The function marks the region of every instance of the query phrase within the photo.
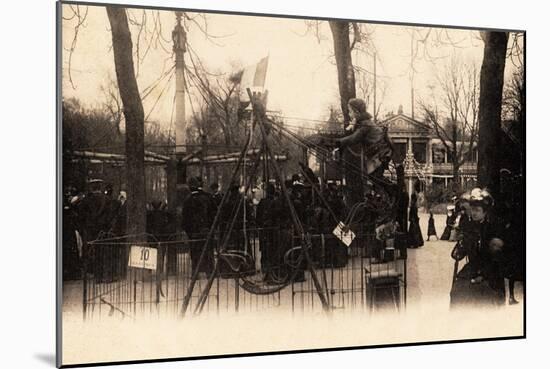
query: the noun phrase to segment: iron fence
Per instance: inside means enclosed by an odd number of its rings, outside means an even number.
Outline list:
[[[406,241],[402,234],[390,243],[384,244],[369,233],[359,233],[349,248],[332,234],[325,233],[309,234],[311,244],[306,258],[302,245],[303,241],[291,227],[237,230],[225,235],[229,240],[221,240],[221,232],[214,235],[201,264],[196,264],[205,244],[205,234],[190,235],[176,234],[157,236],[147,235],[101,238],[86,244],[83,256],[82,304],[84,319],[114,316],[132,319],[144,314],[177,316],[182,314],[182,307],[187,296],[191,312],[256,312],[275,309],[308,312],[321,311],[323,307],[319,297],[321,293],[325,296],[330,309],[360,309],[371,312],[379,308],[398,309],[406,303],[407,274],[406,261]],[[195,269],[199,268],[193,290],[189,291]],[[312,273],[320,283],[316,286]],[[223,251],[220,245],[227,245]]]

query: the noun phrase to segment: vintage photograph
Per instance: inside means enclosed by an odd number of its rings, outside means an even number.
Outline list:
[[[321,19],[302,15],[286,16],[64,2],[58,3],[58,121],[59,193],[58,256],[59,280],[58,366],[167,359],[182,359],[426,343],[525,337],[525,252],[526,248],[525,191],[525,31],[403,24],[359,20]]]

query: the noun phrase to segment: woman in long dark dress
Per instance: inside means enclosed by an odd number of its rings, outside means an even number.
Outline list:
[[[430,241],[430,237],[433,236],[437,237],[436,238],[436,240],[438,240],[437,231],[436,233],[435,223],[433,215],[433,212],[430,212],[430,216],[428,224],[428,236],[427,241]]]
[[[450,238],[451,232],[456,220],[457,214],[456,214],[454,205],[450,205],[448,206],[447,207],[447,211],[446,226],[442,235],[440,239],[448,241]]]
[[[409,220],[410,222],[408,234],[409,244],[409,248],[415,248],[420,247],[424,245],[422,234],[419,223],[418,211],[418,207],[417,205],[418,199],[416,191],[411,195],[409,215]]]

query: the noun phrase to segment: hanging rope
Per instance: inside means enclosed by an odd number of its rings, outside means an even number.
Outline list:
[[[275,127],[278,129],[282,136],[299,145],[306,148],[311,149],[311,153],[322,160],[323,162],[326,157],[326,149],[317,145],[308,142],[308,140],[298,136],[292,132],[285,130],[282,126],[275,123]],[[364,180],[368,180],[383,187],[389,185],[393,185],[393,183],[385,179],[366,174],[360,168],[346,160],[342,161],[348,165],[349,171],[360,176]],[[369,207],[367,200],[357,203],[352,206],[347,217],[343,223],[348,228],[352,226],[358,214],[362,211]],[[336,162],[329,162],[329,165],[336,165]],[[332,209],[330,209],[333,214]]]
[[[330,157],[332,153],[327,149],[298,135],[279,124],[272,121],[269,122],[278,129],[280,133],[288,137],[290,136],[294,142],[304,148],[312,149],[312,153],[315,157],[323,159],[326,157]],[[348,160],[342,159],[342,161],[351,172],[357,175],[362,179],[376,182],[381,185],[392,185],[393,183],[383,178],[377,177],[367,173],[363,173],[360,166],[358,166]],[[329,165],[338,165],[336,162],[328,161]]]

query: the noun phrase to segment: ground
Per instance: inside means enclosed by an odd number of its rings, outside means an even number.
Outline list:
[[[450,255],[455,242],[436,240],[432,235],[431,241],[427,241],[427,231],[429,214],[424,213],[419,213],[420,225],[424,240],[424,246],[416,249],[409,249],[407,262],[408,268],[408,304],[415,305],[431,301],[448,301],[449,296],[449,292],[451,288],[454,262]],[[434,214],[435,224],[438,236],[441,236],[445,227],[446,215]]]

